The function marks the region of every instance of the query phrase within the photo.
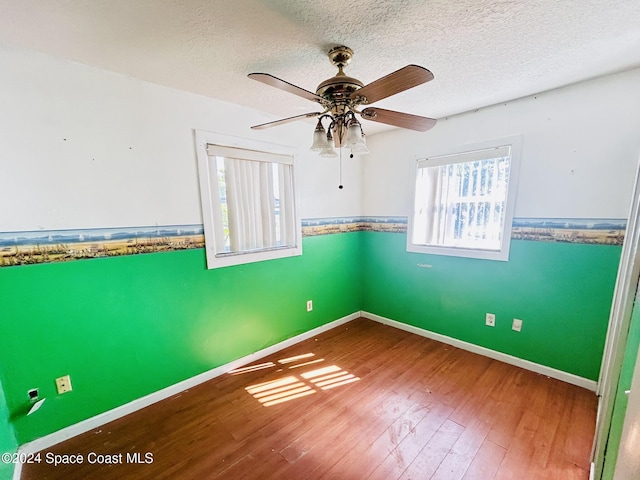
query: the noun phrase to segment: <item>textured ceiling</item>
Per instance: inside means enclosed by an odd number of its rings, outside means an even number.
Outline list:
[[[267,72],[313,92],[320,82],[336,73],[325,54],[331,47],[342,44],[354,49],[354,58],[345,73],[368,83],[410,63],[430,68],[436,80],[376,103],[376,106],[439,118],[539,92],[597,76],[640,66],[640,0],[392,0],[315,0],[0,0],[0,41],[120,73],[143,80],[247,106],[273,115],[273,120],[316,110],[316,104],[246,78],[249,72]],[[363,126],[369,135],[388,127],[367,122]]]

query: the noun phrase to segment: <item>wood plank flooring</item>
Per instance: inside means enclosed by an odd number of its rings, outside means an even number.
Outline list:
[[[126,479],[337,480],[586,480],[589,476],[589,455],[594,432],[597,401],[593,392],[365,319],[358,319],[255,363],[260,367],[227,374],[42,452],[42,463],[23,466],[23,480],[87,479],[95,480]],[[82,454],[83,464],[53,466],[45,461],[46,456]],[[106,459],[122,462],[110,465],[89,462]]]

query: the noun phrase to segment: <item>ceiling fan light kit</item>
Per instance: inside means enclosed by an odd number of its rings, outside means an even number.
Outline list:
[[[297,86],[266,73],[250,73],[250,78],[318,103],[322,106],[323,110],[319,112],[312,112],[254,126],[253,129],[262,129],[306,118],[319,117],[313,135],[311,150],[319,153],[321,157],[338,157],[335,148],[345,147],[351,149],[352,154],[368,154],[364,132],[356,114],[367,120],[422,132],[427,131],[435,125],[436,119],[368,106],[360,111],[359,106],[370,104],[427,82],[434,78],[433,74],[425,68],[415,65],[409,65],[398,70],[367,85],[356,79],[345,74],[343,70],[353,57],[353,51],[345,46],[339,46],[330,50],[328,54],[331,63],[338,68],[337,74],[319,84],[315,94]],[[324,119],[329,123],[326,130],[323,124]]]
[[[352,153],[364,154],[368,153],[365,137],[360,123],[357,119],[352,111],[348,111],[345,115],[335,116],[327,114],[321,115],[314,131],[311,151],[319,152],[321,157],[333,157],[337,156],[334,147],[346,147],[351,149]],[[324,118],[329,119],[329,125],[326,131],[322,123]],[[334,135],[339,135],[341,138],[334,138]]]

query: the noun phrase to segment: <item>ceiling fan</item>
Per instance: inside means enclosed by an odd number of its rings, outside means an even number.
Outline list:
[[[334,147],[350,147],[353,153],[367,153],[365,138],[356,114],[367,120],[423,132],[435,126],[436,119],[374,107],[368,107],[367,105],[404,91],[432,80],[434,76],[428,69],[415,65],[408,65],[367,85],[356,79],[345,74],[343,70],[353,57],[353,51],[345,46],[338,46],[328,51],[330,62],[338,68],[338,74],[320,83],[315,93],[304,89],[266,73],[250,73],[247,77],[320,104],[322,111],[303,114],[253,126],[252,129],[262,129],[302,119],[319,117],[311,150],[319,152],[322,157],[337,157]],[[325,132],[322,120],[329,120],[329,126]]]

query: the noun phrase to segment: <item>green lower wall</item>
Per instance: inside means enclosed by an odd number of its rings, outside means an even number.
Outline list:
[[[357,311],[363,310],[593,380],[597,380],[621,247],[512,240],[510,262],[502,262],[406,253],[406,234],[362,231],[304,238],[303,256],[207,271],[202,249],[15,267],[0,269],[0,288],[3,293],[0,346],[0,376],[11,421],[0,437],[8,449],[55,431]],[[41,410],[26,418],[28,389],[37,387],[47,400]],[[71,374],[74,391],[63,395],[55,394],[54,378]],[[509,326],[514,317],[524,320],[522,333],[513,332]],[[496,313],[496,328],[484,326],[485,312]],[[306,313],[306,300],[313,299],[314,312]],[[416,264],[429,264],[432,268],[420,268]]]
[[[25,443],[286,339],[359,310],[361,305],[360,232],[303,239],[303,256],[206,271],[204,249],[5,268],[0,270],[0,289],[3,293],[0,346],[0,373],[18,444]],[[47,400],[39,411],[27,418],[27,390],[37,387]],[[71,376],[73,391],[63,395],[56,395],[54,378],[67,374]],[[306,302],[311,298],[314,303],[314,311],[306,313]]]
[[[363,310],[392,319],[593,380],[598,377],[621,250],[620,246],[593,245],[513,240],[511,244],[510,260],[506,262],[410,253],[406,252],[406,234],[363,232],[363,253],[365,257]],[[486,311],[496,314],[496,326],[492,328],[484,325]],[[523,319],[523,327],[520,334],[511,330],[512,318]],[[416,264],[429,264],[432,268],[421,268]]]
[[[9,419],[9,410],[6,403],[3,389],[0,383],[0,455],[8,453],[14,453],[17,449],[17,444],[12,426]],[[0,461],[0,480],[9,480],[12,478],[14,469],[12,464]]]

